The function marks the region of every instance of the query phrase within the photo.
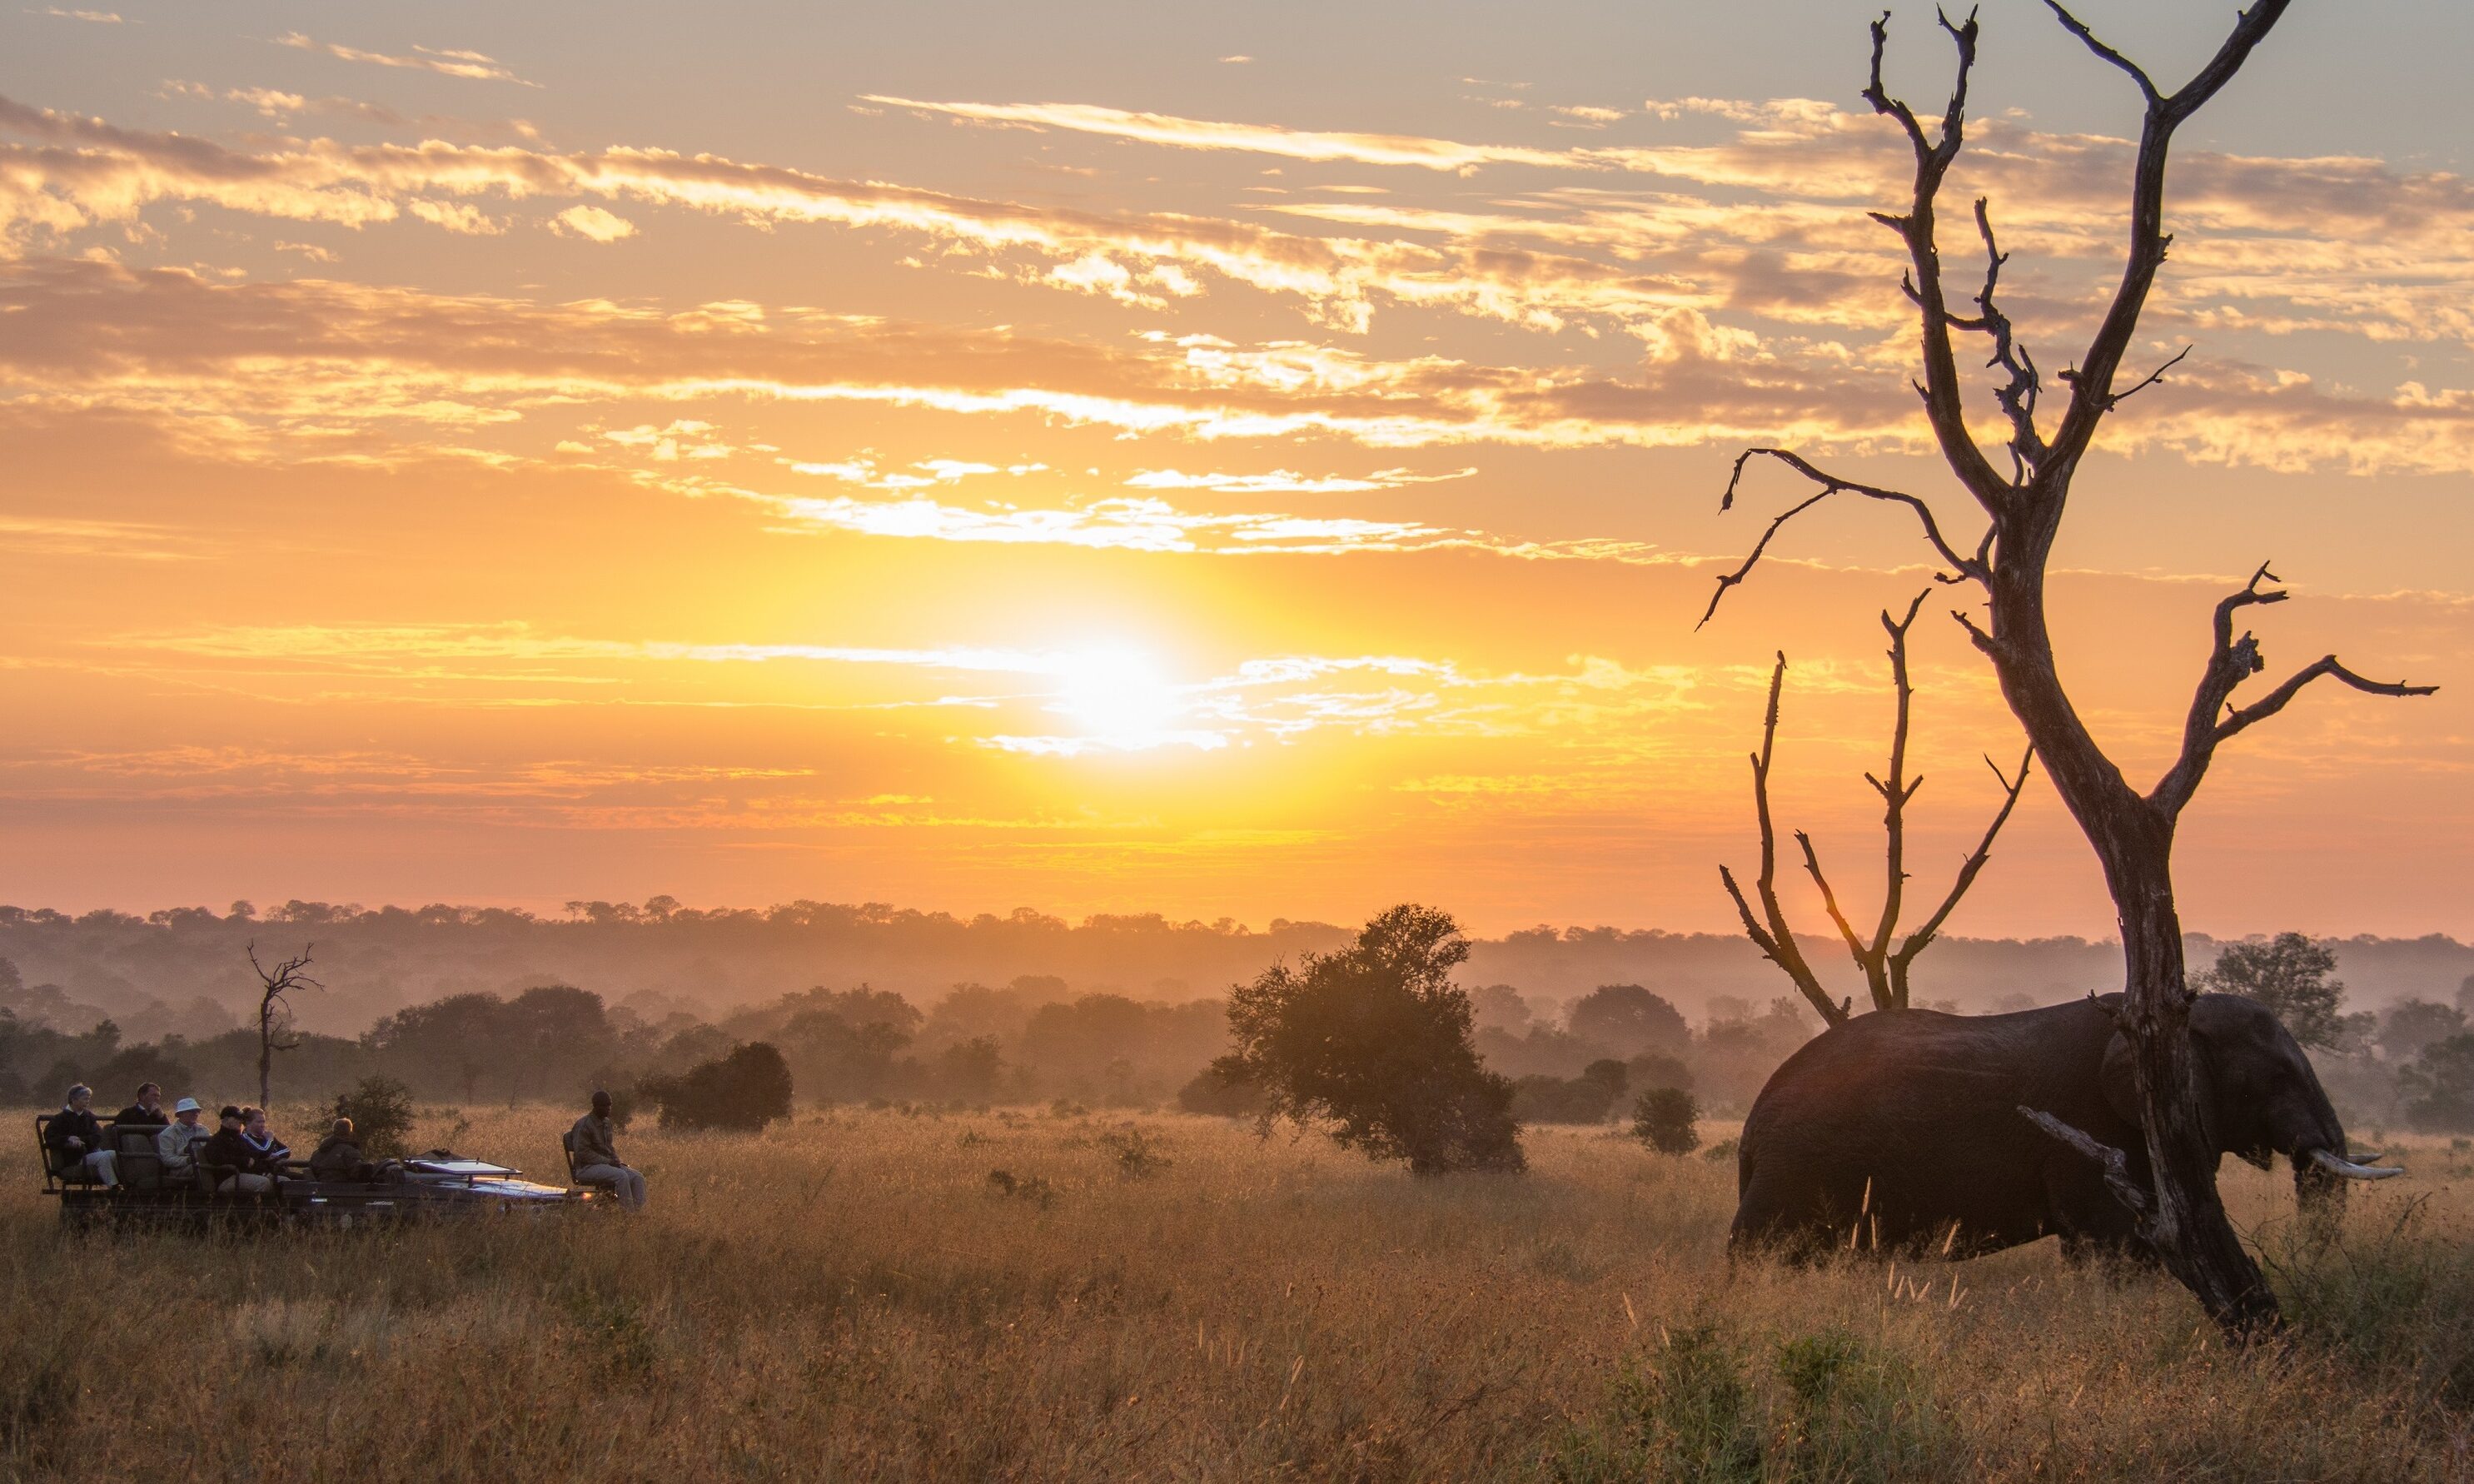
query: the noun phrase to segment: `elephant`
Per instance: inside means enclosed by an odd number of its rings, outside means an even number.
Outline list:
[[[2108,1190],[2098,1165],[2039,1128],[2021,1109],[2044,1111],[2125,1154],[2129,1178],[2145,1186],[2150,1174],[2132,1079],[2129,1043],[2115,1023],[2123,997],[2118,993],[2028,1010],[1979,1017],[1899,1008],[1853,1017],[1807,1042],[1774,1072],[1750,1110],[1738,1146],[1738,1204],[1729,1248],[1814,1252],[1830,1246],[1881,1253],[1970,1257],[2057,1234],[2069,1255],[2152,1259],[2131,1215]],[[2340,1179],[2377,1179],[2402,1172],[2349,1154],[2343,1129],[2301,1047],[2267,1007],[2238,995],[2198,994],[2190,1007],[2195,1068],[2210,1148],[2268,1168],[2271,1153],[2288,1156],[2306,1204],[2342,1187]]]

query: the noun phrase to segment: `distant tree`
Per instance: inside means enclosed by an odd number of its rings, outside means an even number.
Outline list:
[[[2468,974],[2461,983],[2455,998],[2457,1007],[2470,1017],[2474,1017],[2474,974]]]
[[[1472,1045],[1470,999],[1447,978],[1469,951],[1451,917],[1440,911],[1403,904],[1370,920],[1350,948],[1303,956],[1298,970],[1278,964],[1232,991],[1226,1014],[1237,1049],[1214,1064],[1228,1081],[1249,1081],[1264,1089],[1269,1116],[1323,1124],[1336,1141],[1378,1159],[1405,1159],[1413,1174],[1525,1167],[1510,1106],[1512,1084],[1485,1069]]]
[[[1497,1030],[1516,1036],[1526,1034],[1534,1015],[1526,1000],[1514,985],[1497,984],[1482,986],[1470,992],[1474,1026],[1481,1031]]]
[[[995,1096],[1006,1065],[997,1040],[988,1036],[978,1036],[947,1046],[936,1058],[937,1082],[947,1097],[982,1103]]]
[[[1638,985],[1604,985],[1572,1004],[1566,1021],[1573,1035],[1625,1057],[1652,1051],[1678,1052],[1690,1044],[1690,1030],[1683,1014],[1666,999]]]
[[[173,1038],[163,1043],[138,1043],[118,1048],[111,1056],[84,1074],[85,1080],[97,1087],[99,1095],[114,1100],[133,1096],[136,1087],[150,1081],[168,1090],[191,1084],[192,1069],[178,1057],[182,1043]]]
[[[661,1128],[760,1132],[768,1123],[791,1117],[792,1080],[789,1069],[778,1048],[761,1040],[741,1046],[722,1057],[699,1064],[679,1075],[651,1077],[639,1085],[641,1094],[659,1107]]]
[[[1229,1082],[1218,1067],[1207,1067],[1179,1088],[1176,1100],[1180,1108],[1190,1113],[1234,1118],[1261,1118],[1267,1111],[1267,1102],[1261,1088],[1249,1081]]]
[[[289,1034],[290,1010],[286,997],[289,992],[300,987],[324,987],[320,982],[306,974],[313,945],[305,945],[301,956],[280,961],[272,970],[261,963],[255,952],[254,940],[247,946],[248,957],[262,985],[258,1008],[258,1107],[271,1105],[271,1065],[275,1052],[296,1049],[300,1042]]]
[[[2302,1045],[2337,1049],[2347,1029],[2340,1012],[2345,991],[2342,982],[2333,977],[2337,959],[2333,949],[2300,933],[2288,932],[2268,942],[2227,944],[2212,966],[2191,977],[2199,991],[2236,994],[2255,1000],[2269,1008]]]
[[[1635,1102],[1632,1135],[1658,1153],[1678,1156],[1689,1154],[1699,1146],[1697,1103],[1690,1092],[1677,1087],[1652,1087],[1641,1092]]]
[[[1649,1053],[1629,1058],[1624,1064],[1626,1073],[1625,1084],[1627,1088],[1675,1087],[1689,1090],[1694,1086],[1694,1075],[1688,1063],[1677,1057]]]
[[[331,1106],[331,1115],[352,1120],[365,1156],[375,1160],[404,1155],[416,1116],[411,1089],[400,1081],[380,1074],[362,1078],[352,1089],[336,1093]]]
[[[2474,1132],[2474,1033],[2458,1034],[2424,1047],[2414,1061],[2398,1074],[2399,1088],[2410,1100],[2405,1107],[2407,1118],[2418,1129],[2436,1131]]]
[[[2467,1032],[2467,1013],[2454,1007],[2418,999],[2409,999],[2392,1006],[2380,1019],[2377,1039],[2383,1056],[2392,1062],[2407,1063],[2417,1058],[2426,1046]]]
[[[1619,1089],[1602,1077],[1584,1076],[1567,1080],[1539,1073],[1513,1080],[1512,1118],[1522,1124],[1589,1125],[1606,1123]],[[1595,1065],[1621,1068],[1621,1062],[1602,1061]]]

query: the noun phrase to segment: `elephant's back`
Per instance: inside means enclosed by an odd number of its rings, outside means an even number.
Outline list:
[[[1962,1158],[1971,1148],[2008,1141],[2029,1128],[2015,1112],[2018,1106],[2074,1110],[2095,1092],[2096,1071],[2113,1025],[2101,1006],[2086,1001],[2002,1015],[1968,1016],[1918,1010],[1886,1010],[1860,1015],[1815,1036],[1773,1072],[1748,1114],[1739,1151],[1739,1190],[1749,1187],[1763,1161],[1783,1160],[1801,1165],[1854,1163],[1879,1168],[1885,1160]]]

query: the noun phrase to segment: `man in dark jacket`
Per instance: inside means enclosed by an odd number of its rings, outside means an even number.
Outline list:
[[[228,1104],[219,1112],[221,1128],[197,1150],[199,1164],[215,1168],[217,1193],[261,1195],[274,1191],[280,1165],[251,1146],[243,1132],[242,1110]]]
[[[62,1109],[53,1116],[45,1131],[45,1143],[54,1174],[65,1180],[113,1187],[117,1184],[115,1155],[103,1138],[101,1124],[91,1111],[92,1092],[85,1083],[69,1087]]]
[[[646,1204],[645,1177],[620,1160],[615,1151],[615,1126],[612,1116],[613,1100],[605,1089],[593,1093],[592,1111],[575,1122],[570,1135],[573,1156],[573,1177],[579,1184],[608,1187],[625,1210],[642,1211]]]
[[[163,1128],[170,1121],[162,1110],[162,1094],[159,1085],[152,1082],[146,1082],[137,1090],[134,1103],[115,1115],[114,1124],[127,1128]]]
[[[365,1157],[352,1119],[339,1116],[308,1162],[312,1176],[321,1180],[370,1182],[377,1178],[377,1169]]]

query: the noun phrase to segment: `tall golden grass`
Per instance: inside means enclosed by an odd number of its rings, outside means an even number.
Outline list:
[[[2065,1266],[2047,1244],[1963,1265],[1730,1266],[1723,1253],[1733,1164],[1655,1156],[1611,1133],[1533,1129],[1529,1175],[1418,1180],[1304,1139],[1188,1116],[813,1112],[761,1138],[633,1134],[622,1147],[652,1180],[651,1211],[395,1231],[270,1235],[64,1234],[36,1189],[29,1134],[0,1199],[0,1478],[443,1480],[651,1479],[2464,1479],[2474,1476],[2474,1153],[2405,1144],[2414,1175],[2358,1194],[2336,1242],[2298,1241],[2288,1182],[2229,1165],[2228,1198],[2269,1256],[2298,1327],[2292,1344],[2234,1354],[2170,1281]],[[517,1108],[428,1119],[422,1138],[552,1173],[569,1109]]]

